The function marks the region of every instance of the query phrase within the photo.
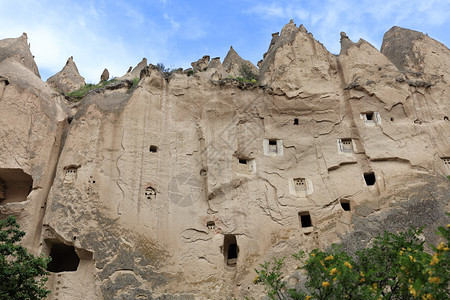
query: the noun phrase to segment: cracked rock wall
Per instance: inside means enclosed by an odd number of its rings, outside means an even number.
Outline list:
[[[2,215],[15,213],[28,232],[24,243],[36,253],[50,254],[57,244],[75,252],[80,261],[77,270],[53,273],[49,281],[50,299],[224,299],[263,296],[262,288],[251,283],[255,275],[253,269],[265,260],[340,242],[351,251],[363,246],[382,230],[402,230],[410,226],[428,225],[425,237],[432,242],[434,229],[445,221],[450,192],[448,181],[450,166],[445,159],[450,157],[449,134],[448,68],[450,53],[448,48],[425,35],[396,27],[386,34],[382,53],[363,40],[353,43],[342,33],[344,47],[339,56],[332,55],[303,28],[290,22],[273,39],[260,68],[261,84],[241,83],[233,79],[216,77],[226,72],[218,60],[192,75],[177,71],[168,79],[152,65],[143,69],[138,87],[130,88],[129,82],[91,92],[79,103],[71,105],[17,61],[0,61],[0,73],[8,82],[0,80],[1,132],[5,145],[0,155],[1,168],[21,168],[33,177],[33,190],[23,202],[0,205]],[[416,59],[400,58],[390,50],[399,37],[407,42]],[[300,275],[288,257],[286,272],[289,285],[296,285]],[[16,124],[16,137],[10,135],[12,124]],[[427,65],[429,52],[437,53]]]

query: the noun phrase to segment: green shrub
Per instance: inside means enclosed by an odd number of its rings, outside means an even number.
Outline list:
[[[140,78],[138,77],[134,77],[136,78],[133,78],[132,83],[132,87],[130,88],[132,88],[136,87],[140,80]]]
[[[69,99],[69,101],[73,102],[77,102],[83,99],[89,92],[93,90],[102,88],[109,84],[117,81],[117,79],[113,78],[113,79],[106,81],[102,81],[95,85],[96,84],[87,84],[83,86],[79,89],[75,91],[71,92],[66,95]]]
[[[251,70],[253,69],[249,66],[251,65],[244,64],[241,64],[240,69],[239,67],[239,72],[242,77],[242,78],[242,79],[247,80],[244,82],[257,82],[258,80],[258,75]],[[241,78],[241,77],[237,77],[236,79],[240,80],[238,78]]]
[[[20,228],[13,216],[9,216],[6,220],[0,220],[0,299],[41,299],[46,297],[51,292],[44,287],[45,283],[48,279],[49,272],[46,271],[47,265],[51,259],[42,256],[36,257],[28,253],[27,249],[18,244],[25,234]]]
[[[264,285],[270,299],[437,299],[447,299],[450,292],[449,287],[450,249],[450,224],[445,227],[439,227],[438,233],[447,240],[433,248],[433,255],[424,251],[424,243],[417,238],[423,229],[416,230],[412,228],[404,233],[395,234],[386,232],[381,236],[376,237],[371,247],[358,251],[354,258],[334,244],[329,251],[313,250],[306,259],[303,251],[293,255],[300,263],[297,268],[306,273],[307,279],[304,290],[291,289],[287,290],[283,289],[286,284],[282,279],[284,277],[281,271],[283,259],[275,259],[272,264],[267,262],[260,265],[260,269],[255,270],[258,275],[254,280],[255,284],[260,283]]]
[[[170,77],[175,70],[175,69],[168,68],[162,63],[157,63],[156,67],[160,70],[163,75],[164,78],[167,79]]]

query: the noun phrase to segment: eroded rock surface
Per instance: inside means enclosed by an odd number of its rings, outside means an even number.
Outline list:
[[[21,63],[8,57],[0,62],[0,133],[4,142],[0,154],[0,209],[2,215],[15,214],[27,232],[25,243],[34,252],[53,256],[55,263],[48,285],[53,290],[48,299],[197,299],[262,298],[263,288],[252,284],[254,269],[266,260],[286,255],[289,284],[295,284],[300,276],[289,256],[301,249],[326,248],[332,243],[341,243],[351,251],[364,246],[385,229],[394,231],[427,224],[426,240],[434,243],[436,226],[447,223],[450,189],[446,175],[450,174],[450,136],[448,84],[450,54],[445,46],[425,37],[413,46],[421,53],[435,52],[436,63],[429,67],[427,58],[417,60],[395,59],[382,53],[363,39],[353,44],[344,33],[340,56],[332,55],[303,28],[290,21],[279,34],[275,34],[259,70],[261,83],[243,83],[229,77],[228,59],[221,64],[219,58],[204,57],[193,65],[193,70],[173,72],[168,78],[154,65],[142,67],[137,88],[127,79],[88,94],[79,104],[69,104]],[[8,198],[8,186],[30,185],[29,176],[33,179],[31,193]],[[411,84],[410,70],[420,70],[423,81],[431,79],[432,85]],[[397,61],[406,61],[408,69],[400,68]],[[1,174],[16,174],[6,181]],[[65,119],[73,114],[70,124]],[[397,34],[409,34],[402,29]]]
[[[80,88],[85,85],[85,79],[80,75],[77,67],[72,56],[67,60],[66,64],[61,71],[57,73],[48,79],[47,82],[51,87],[58,91],[62,93],[69,93],[79,89]]]

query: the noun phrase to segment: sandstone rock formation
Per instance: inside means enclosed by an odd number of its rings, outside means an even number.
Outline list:
[[[28,43],[28,38],[25,32],[21,37],[17,38],[11,38],[5,39],[0,41],[0,62],[6,59],[14,60],[18,62],[33,72],[37,76],[40,78],[39,72],[33,56],[30,51],[30,46]]]
[[[140,74],[143,69],[148,66],[148,63],[146,58],[143,58],[141,62],[135,67],[134,68],[130,67],[127,73],[123,76],[118,79],[125,79],[132,80],[135,78],[140,77]]]
[[[108,70],[105,68],[101,75],[100,80],[100,82],[109,80],[110,75]]]
[[[79,74],[78,69],[74,61],[72,56],[67,60],[66,64],[61,71],[57,73],[48,79],[47,82],[51,87],[62,93],[69,93],[74,91],[85,85],[85,79]]]
[[[229,51],[226,56],[223,63],[223,67],[227,73],[234,77],[242,76],[241,71],[241,66],[244,65],[248,66],[254,73],[258,73],[258,70],[250,61],[242,59],[238,54],[233,48],[232,46],[231,46]]]
[[[0,62],[0,133],[3,141],[0,156],[0,217],[14,213],[27,233],[24,242],[33,252],[52,256],[49,299],[223,299],[251,297],[260,298],[264,293],[262,287],[253,285],[254,268],[273,257],[287,256],[286,278],[292,287],[302,278],[289,257],[294,252],[341,243],[350,250],[362,247],[383,230],[403,230],[409,227],[427,225],[424,238],[433,243],[435,227],[449,221],[444,213],[449,210],[450,139],[449,104],[448,100],[450,49],[426,36],[407,29],[394,28],[386,33],[381,52],[362,39],[355,43],[345,40],[340,56],[332,55],[303,28],[290,21],[279,34],[275,34],[260,66],[261,84],[242,83],[228,77],[229,66],[239,62],[233,54],[222,63],[208,56],[193,64],[192,72],[174,72],[168,79],[151,63],[140,71],[140,83],[134,88],[125,81],[91,92],[78,104],[70,104],[41,81],[36,74],[11,54]],[[393,49],[410,40],[403,57]]]

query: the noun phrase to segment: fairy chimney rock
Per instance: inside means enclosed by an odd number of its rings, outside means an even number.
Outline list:
[[[100,78],[100,82],[104,81],[108,81],[110,76],[109,71],[105,68],[102,73]]]
[[[48,84],[57,91],[63,93],[69,93],[79,89],[80,88],[85,85],[85,79],[80,75],[77,67],[73,59],[72,55],[67,61],[65,65],[61,71],[50,77],[47,81]]]

